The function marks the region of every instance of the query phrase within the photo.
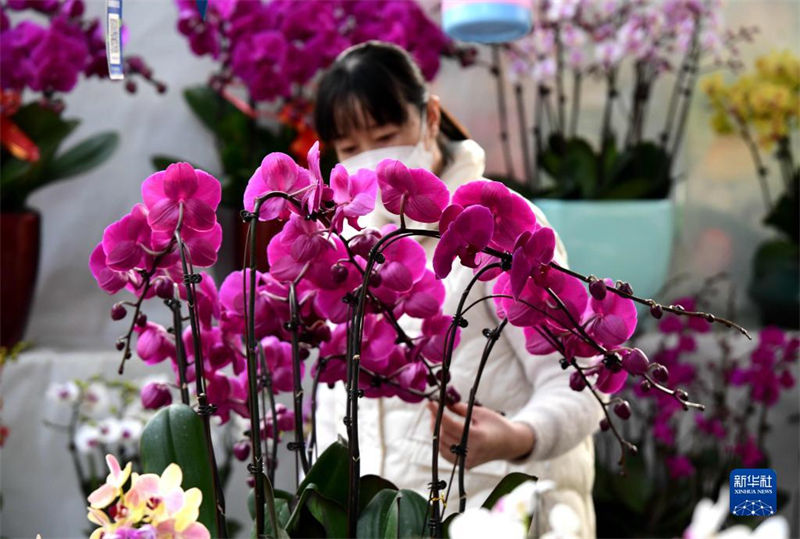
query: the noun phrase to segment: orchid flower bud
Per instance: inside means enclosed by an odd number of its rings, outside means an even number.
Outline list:
[[[172,395],[169,388],[166,384],[157,382],[150,382],[142,387],[140,395],[143,407],[147,409],[157,409],[172,403]]]

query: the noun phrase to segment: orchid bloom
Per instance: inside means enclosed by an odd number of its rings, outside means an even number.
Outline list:
[[[377,165],[377,178],[380,189],[383,204],[387,211],[396,215],[405,215],[414,220],[425,223],[432,223],[438,221],[450,197],[447,187],[439,178],[432,173],[424,169],[409,169],[402,162],[395,160],[385,160]]]
[[[124,503],[129,512],[131,520],[135,522],[148,521],[157,528],[162,524],[180,533],[188,529],[195,530],[193,526],[199,515],[199,508],[202,501],[202,492],[197,488],[191,488],[184,492],[180,486],[183,478],[181,468],[173,463],[166,467],[161,476],[151,473],[140,475],[134,473],[130,489],[124,496]]]
[[[201,232],[211,230],[216,222],[216,210],[221,198],[221,187],[219,181],[205,171],[193,169],[189,163],[175,163],[168,166],[166,170],[155,173],[146,179],[142,185],[142,196],[148,211],[148,223],[154,230],[173,233],[177,226],[182,215],[182,226]]]
[[[476,259],[477,255],[490,243],[494,230],[494,219],[489,209],[480,205],[474,205],[465,209],[459,205],[451,205],[444,211],[440,223],[441,238],[436,247],[433,259],[433,265],[437,278],[442,279],[450,273],[454,259],[458,257],[464,266],[474,268],[478,266]]]
[[[91,507],[97,509],[105,508],[121,495],[123,486],[131,475],[132,463],[128,462],[124,469],[121,468],[119,463],[115,457],[110,454],[106,456],[106,462],[109,469],[109,473],[104,484],[90,494],[88,498]]]
[[[539,266],[550,262],[553,258],[556,242],[555,233],[551,228],[543,227],[534,232],[525,231],[516,240],[513,252],[510,274],[511,290],[514,297],[518,299],[527,278],[532,276]]]
[[[248,182],[244,195],[244,208],[251,212],[255,210],[256,199],[272,191],[293,195],[309,187],[311,180],[307,171],[297,165],[291,157],[282,153],[274,152],[267,155]],[[277,197],[265,201],[260,208],[258,218],[263,221],[267,221],[275,219],[287,219],[294,208],[285,198]]]
[[[368,215],[375,207],[378,185],[376,173],[370,170],[362,169],[350,176],[342,165],[336,165],[331,173],[330,185],[333,190],[333,200],[336,205],[336,209],[331,224],[334,231],[341,232],[345,218],[349,225],[357,230],[361,230],[357,220],[361,216]]]
[[[110,269],[118,271],[126,271],[142,266],[142,262],[146,252],[145,249],[150,246],[151,230],[148,224],[148,212],[143,204],[136,204],[128,215],[107,227],[104,231],[102,245],[106,256],[105,263]]]

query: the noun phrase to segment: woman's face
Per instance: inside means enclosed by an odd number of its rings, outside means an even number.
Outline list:
[[[365,113],[364,127],[355,129],[332,141],[333,146],[337,154],[338,160],[341,161],[367,151],[385,147],[400,146],[414,146],[420,141],[422,116],[416,106],[409,104],[407,119],[402,125],[394,124],[377,125],[370,115]],[[438,97],[432,95],[428,102],[425,118],[427,123],[423,143],[426,149],[434,153],[434,169],[438,168],[441,162],[441,153],[435,141],[439,131],[440,114]]]

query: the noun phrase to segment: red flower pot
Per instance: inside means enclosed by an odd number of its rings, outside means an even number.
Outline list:
[[[34,210],[17,212],[4,212],[0,214],[0,345],[11,348],[23,338],[27,324],[34,292],[38,270],[41,230],[41,221],[40,214]]]

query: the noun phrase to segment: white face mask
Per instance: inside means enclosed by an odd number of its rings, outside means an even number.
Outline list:
[[[406,145],[386,147],[365,151],[345,159],[340,162],[349,174],[353,174],[361,169],[375,170],[380,162],[387,159],[399,160],[409,168],[422,168],[428,170],[433,169],[434,159],[433,152],[425,148],[425,135],[427,131],[426,114],[422,113],[422,126],[419,140],[416,145]]]

